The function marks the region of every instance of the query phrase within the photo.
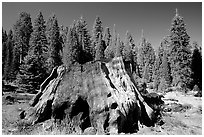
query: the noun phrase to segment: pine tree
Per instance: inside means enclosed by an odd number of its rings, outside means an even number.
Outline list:
[[[104,42],[105,40],[106,47],[110,46],[111,39],[111,35],[109,27],[106,27],[103,38]]]
[[[112,42],[113,48],[115,49],[117,42],[117,36],[116,25],[114,24],[113,28],[113,32],[112,35],[113,33]]]
[[[115,57],[115,45],[111,42],[113,41],[111,41],[109,46],[107,47],[106,48],[104,52],[105,56],[106,59],[110,59]]]
[[[117,44],[116,55],[114,56],[118,57],[122,57],[123,55],[122,50],[123,52],[124,46],[123,44],[120,40],[119,33],[117,39]]]
[[[62,45],[60,41],[60,37],[58,23],[57,19],[55,15],[53,15],[48,19],[46,27],[46,35],[49,47],[48,46],[49,57],[47,61],[48,73],[50,73],[55,66],[58,66],[62,64],[62,60],[60,55],[60,51],[62,51]]]
[[[186,26],[184,22],[183,17],[179,16],[177,12],[174,18],[173,17],[172,25],[170,31],[170,57],[169,57],[171,65],[171,69],[172,83],[173,86],[180,86],[181,88],[185,88],[189,86],[190,85],[192,81],[191,76],[191,67],[190,69],[191,61],[191,52],[188,45],[189,45],[190,38],[186,30]]]
[[[191,66],[192,72],[193,86],[196,85],[198,86],[201,91],[202,89],[202,57],[201,46],[200,48],[197,42],[194,42],[193,45],[193,49],[194,47],[192,58],[192,62]]]
[[[2,75],[4,78],[4,69],[6,62],[7,54],[6,50],[7,52],[7,44],[6,46],[7,40],[7,35],[6,31],[3,30],[3,27],[2,30]]]
[[[111,40],[109,45],[105,50],[105,57],[108,59],[114,58],[116,56],[115,53],[116,55],[117,43],[117,36],[115,24],[114,23],[113,31],[112,40]]]
[[[73,64],[79,61],[80,51],[81,50],[79,46],[78,47],[79,43],[78,36],[76,29],[76,22],[74,21],[72,25],[69,27],[68,36],[67,34],[67,39],[65,47],[63,57],[63,58],[64,65],[65,63],[68,68]]]
[[[62,45],[63,49],[64,48],[67,40],[67,37],[69,29],[68,27],[65,27],[61,25],[60,30],[60,37]]]
[[[19,66],[17,65],[21,64],[21,63],[26,55],[27,55],[29,48],[29,42],[31,34],[33,30],[32,29],[32,24],[30,14],[29,14],[25,12],[21,12],[19,18],[14,26],[14,39],[16,52],[16,56],[20,56],[18,58],[20,59],[18,64],[18,62],[16,62],[16,66],[17,68],[15,69],[18,69]]]
[[[158,49],[158,56],[156,58],[153,70],[153,75],[154,87],[157,91],[158,89],[158,87],[160,83],[161,78],[161,74],[160,69],[162,62],[163,56],[165,53],[168,60],[169,63],[169,61],[168,57],[170,56],[169,51],[169,47],[170,43],[169,36],[166,37],[164,37],[160,44],[159,48]]]
[[[141,75],[144,74],[144,70],[146,63],[147,65],[149,74],[149,78],[148,78],[147,82],[152,82],[153,80],[152,75],[153,77],[153,69],[155,61],[156,56],[155,53],[155,52],[150,43],[146,41],[147,40],[143,37],[142,37],[139,47],[139,49],[137,57],[137,62],[139,66],[139,71],[141,76],[143,77],[145,75]]]
[[[79,45],[78,45],[80,49],[80,56],[79,63],[82,64],[89,61],[93,60],[92,50],[91,43],[91,37],[89,33],[87,24],[86,20],[82,17],[77,21],[76,27],[76,31],[79,43]],[[101,40],[101,39],[99,40],[99,39],[98,37],[98,41],[102,41]]]
[[[164,90],[168,88],[170,86],[171,82],[171,76],[170,67],[167,57],[166,53],[164,52],[162,59],[162,63],[159,69],[160,73],[160,79],[159,90]]]
[[[132,63],[132,59],[133,55],[132,57],[132,51],[134,42],[132,37],[130,33],[128,31],[126,32],[125,45],[122,52],[124,57],[124,60],[128,62]]]
[[[45,21],[41,12],[40,11],[38,15],[37,16],[37,17],[34,22],[34,26],[33,31],[31,35],[30,42],[30,49],[28,50],[33,50],[33,53],[39,56],[43,56],[41,55],[44,54],[48,51],[47,41],[45,32],[46,30]]]
[[[149,70],[150,72],[147,61],[145,64],[145,65],[142,79],[144,83],[148,83],[149,81],[150,74]]]
[[[46,75],[46,71],[45,67],[42,67],[45,65],[45,61],[43,57],[32,53],[32,51],[28,53],[28,54],[24,59],[20,67],[20,70],[17,76],[17,80],[16,80],[19,85],[18,91],[32,93],[36,93],[36,90],[39,89],[40,85],[45,79],[48,75]]]
[[[133,49],[132,50],[133,62],[137,64],[137,58],[138,50],[138,46],[134,45]]]
[[[6,44],[7,50],[5,51],[6,53],[5,63],[4,70],[4,79],[6,80],[10,80],[12,77],[12,68],[13,52],[14,45],[13,38],[13,33],[11,29],[8,34],[8,38]]]
[[[7,41],[8,36],[7,35],[6,31],[2,28],[2,43]]]
[[[12,66],[12,74],[13,72],[12,76],[12,80],[15,80],[16,79],[16,75],[17,75],[20,69],[20,56],[18,46],[15,45],[15,41],[14,43],[13,51]],[[22,61],[21,62],[22,64]]]
[[[102,40],[102,34],[99,35],[99,40],[96,47],[96,51],[95,60],[100,60],[104,58],[105,42]]]
[[[92,46],[93,51],[92,55],[93,53],[93,58],[95,55],[96,48],[95,50],[97,44],[99,41],[99,34],[102,34],[103,36],[103,31],[102,22],[99,16],[97,16],[95,20],[93,26],[93,28],[92,35],[93,33],[92,38],[92,44],[93,48]]]
[[[17,90],[23,90],[29,92],[35,92],[36,89],[39,89],[40,84],[43,82],[48,75],[46,72],[46,68],[45,63],[46,65],[46,60],[45,55],[47,51],[47,42],[46,38],[45,31],[46,28],[44,19],[42,13],[40,12],[34,22],[34,26],[33,31],[31,35],[30,42],[30,46],[28,55],[26,57],[20,67],[20,71],[17,76],[17,80],[19,84],[19,89]]]
[[[159,57],[157,56],[155,60],[153,71],[153,77],[152,75],[153,79],[153,88],[157,90],[158,90],[158,87],[160,83],[160,65],[161,65]]]

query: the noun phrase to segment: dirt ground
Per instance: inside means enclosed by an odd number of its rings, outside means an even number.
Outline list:
[[[170,92],[165,95],[163,99],[165,103],[166,108],[164,109],[171,108],[172,110],[168,112],[163,112],[163,116],[162,119],[164,123],[164,124],[160,126],[150,127],[142,127],[137,134],[155,135],[159,134],[164,135],[201,135],[202,133],[202,98],[200,97],[195,97],[192,95],[186,95],[182,94],[179,92]],[[175,107],[172,105],[176,105],[180,107]]]
[[[180,93],[174,92],[164,95],[163,101],[164,100],[165,102],[165,112],[162,113],[162,120],[164,124],[160,126],[150,127],[140,126],[140,130],[136,133],[133,134],[138,135],[190,135],[201,135],[202,133],[202,98],[198,97],[195,97],[191,95],[184,95]],[[2,110],[2,134],[13,134],[15,133],[17,129],[16,125],[19,118],[19,113],[23,110],[28,108],[28,101],[18,102],[13,103],[15,104],[11,104],[5,103],[4,97],[3,95],[2,103],[3,101]],[[32,130],[30,134],[36,134],[36,131],[32,132]],[[44,134],[41,130],[38,134]]]

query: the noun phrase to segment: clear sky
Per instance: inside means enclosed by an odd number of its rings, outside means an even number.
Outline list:
[[[57,17],[59,25],[70,26],[75,18],[76,21],[82,15],[87,21],[90,32],[91,32],[94,21],[97,15],[101,17],[103,27],[110,27],[112,32],[113,25],[116,24],[116,29],[120,36],[123,41],[125,34],[127,30],[132,34],[136,44],[137,44],[141,36],[141,31],[143,28],[144,35],[154,48],[157,48],[164,37],[169,34],[169,30],[171,25],[171,22],[175,14],[175,9],[177,8],[179,13],[184,19],[187,26],[187,31],[191,38],[191,43],[196,40],[201,46],[202,42],[202,3],[200,2],[191,3],[187,2],[183,3],[173,2],[169,3],[163,2],[164,3],[154,2],[117,2],[95,2],[97,3],[89,2],[84,3],[80,2],[75,3],[67,2],[30,2],[8,2],[2,2],[2,22],[3,28],[7,30],[12,29],[16,21],[19,17],[19,13],[23,11],[30,13],[33,22],[40,10],[42,12],[45,20],[47,21],[48,17],[53,13],[55,13]]]

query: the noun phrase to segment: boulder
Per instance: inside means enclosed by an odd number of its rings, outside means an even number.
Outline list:
[[[51,119],[54,121],[62,121],[67,118],[72,119],[80,114],[80,118],[77,118],[77,122],[82,131],[86,131],[86,135],[88,133],[88,129],[95,129],[97,134],[107,134],[130,133],[135,132],[139,130],[138,123],[144,115],[149,118],[147,123],[153,121],[154,117],[153,109],[148,105],[140,94],[130,76],[125,69],[122,57],[117,57],[108,62],[101,61],[89,62],[83,65],[76,64],[68,69],[64,66],[61,66],[54,68],[50,76],[43,83],[39,91],[33,99],[31,100],[29,109],[24,112],[25,116],[24,120],[30,121],[34,124]]]

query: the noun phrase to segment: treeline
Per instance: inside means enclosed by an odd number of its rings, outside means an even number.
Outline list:
[[[86,20],[82,17],[72,23],[69,27],[59,26],[56,15],[51,15],[46,23],[41,12],[37,15],[33,25],[32,24],[30,14],[22,12],[13,27],[8,33],[3,28],[2,35],[2,71],[3,81],[15,83],[19,86],[18,91],[29,92],[35,92],[37,88],[38,90],[40,85],[50,73],[54,67],[64,64],[69,68],[71,66],[76,63],[83,64],[90,61],[96,60],[107,59],[122,56],[129,69],[131,69],[136,81],[141,81],[145,83],[152,83],[154,89],[162,91],[166,90],[168,87],[177,86],[186,89],[191,89],[196,85],[201,91],[202,87],[202,54],[201,47],[196,42],[190,43],[190,38],[186,30],[186,26],[182,17],[177,12],[172,22],[169,35],[164,38],[161,43],[157,53],[154,49],[149,41],[142,35],[138,45],[136,44],[130,32],[127,31],[124,42],[121,40],[115,26],[113,27],[112,34],[110,28],[103,28],[100,17],[96,17],[91,33],[88,29]]]

